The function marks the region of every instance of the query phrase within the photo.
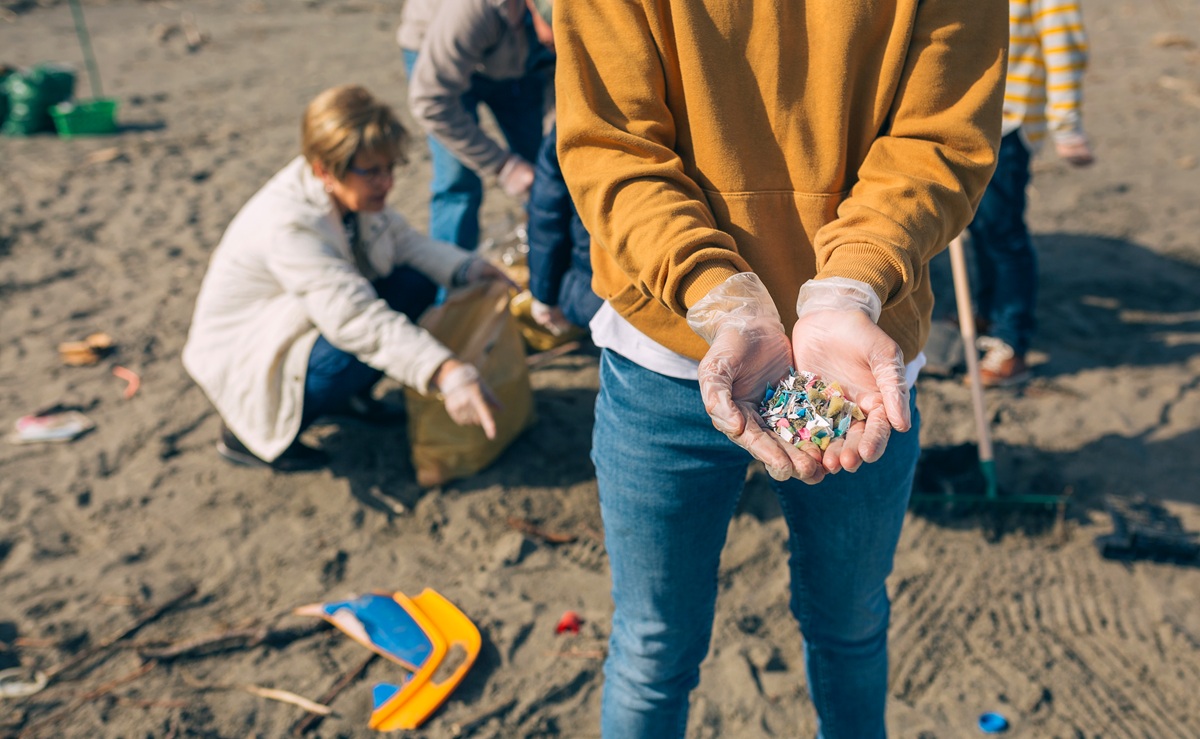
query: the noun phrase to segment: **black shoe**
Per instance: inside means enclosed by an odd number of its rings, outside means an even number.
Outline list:
[[[368,395],[356,395],[351,397],[341,406],[324,414],[335,417],[350,418],[368,424],[380,426],[396,425],[404,423],[407,417],[405,406],[379,401]]]
[[[254,467],[264,467],[283,472],[311,471],[328,466],[328,455],[323,451],[306,446],[297,440],[276,459],[268,462],[256,456],[230,431],[222,425],[221,437],[217,444],[217,452],[227,460],[235,464]]]

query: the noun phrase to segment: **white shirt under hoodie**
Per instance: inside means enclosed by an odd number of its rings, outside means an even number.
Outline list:
[[[233,220],[216,249],[202,283],[182,359],[185,368],[206,393],[230,429],[256,456],[271,462],[291,444],[299,430],[309,354],[318,336],[407,386],[427,393],[434,372],[452,352],[404,315],[391,309],[356,267],[340,214],[321,183],[303,158],[298,156],[251,198]],[[415,230],[396,212],[388,208],[377,214],[359,214],[361,238],[367,260],[378,275],[385,276],[401,265],[410,266],[440,285],[449,285],[456,270],[472,256],[454,245],[431,239]]]

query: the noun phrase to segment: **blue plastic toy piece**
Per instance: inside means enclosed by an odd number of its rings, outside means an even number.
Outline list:
[[[978,726],[983,733],[995,734],[1005,732],[1009,727],[1009,722],[1004,716],[998,713],[990,712],[980,715],[978,722]]]

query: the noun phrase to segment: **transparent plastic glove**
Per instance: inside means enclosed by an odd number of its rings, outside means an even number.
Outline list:
[[[692,329],[709,343],[710,348],[699,365],[699,381],[702,398],[714,426],[764,464],[769,474],[777,481],[795,477],[814,484],[824,478],[820,450],[809,441],[801,449],[787,443],[765,424],[757,410],[767,388],[774,385],[787,375],[792,361],[791,350],[776,307],[761,280],[754,273],[738,273],[714,288],[687,312],[687,322]]]
[[[436,388],[442,396],[445,409],[452,420],[459,425],[476,425],[482,427],[488,439],[494,439],[496,432],[493,409],[499,409],[499,403],[491,391],[483,382],[477,369],[473,365],[452,359],[446,361],[438,371],[435,382]]]
[[[487,281],[495,281],[502,282],[515,291],[520,289],[512,279],[501,269],[486,259],[478,256],[472,256],[459,270],[460,277],[456,277],[454,282],[455,286],[474,284]]]
[[[1055,138],[1055,147],[1057,155],[1076,167],[1084,167],[1090,165],[1094,162],[1094,155],[1088,138],[1082,133],[1059,134]]]
[[[534,179],[534,168],[530,163],[517,154],[510,154],[500,169],[497,175],[499,183],[504,191],[510,196],[515,197],[526,195],[529,191]]]
[[[863,462],[876,462],[884,452],[892,429],[903,432],[910,428],[909,391],[906,383],[903,354],[900,348],[876,323],[881,311],[880,300],[872,288],[861,281],[845,278],[830,278],[806,282],[800,289],[797,304],[798,319],[791,334],[795,370],[814,372],[827,382],[838,382],[849,399],[857,403],[866,416],[866,421],[853,421],[845,436],[832,441],[823,455],[823,467],[831,474],[843,469],[854,473]]]
[[[537,324],[555,336],[561,336],[574,327],[566,318],[559,306],[550,306],[534,299],[531,304],[531,316]]]

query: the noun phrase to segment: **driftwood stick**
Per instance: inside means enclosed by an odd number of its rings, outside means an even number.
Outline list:
[[[521,518],[510,516],[507,520],[508,527],[551,544],[561,544],[574,542],[578,537],[574,534],[550,531],[542,528],[530,521]]]
[[[37,731],[54,725],[66,718],[72,716],[77,708],[86,703],[106,695],[116,688],[143,676],[155,668],[157,664],[152,660],[141,665],[133,671],[100,686],[64,704],[49,715],[25,726],[18,737],[22,739],[34,737]]]
[[[207,635],[165,645],[136,645],[137,652],[143,657],[166,661],[183,657],[202,655],[221,651],[254,646],[262,642],[267,632],[265,627],[253,629],[242,629]]]
[[[147,661],[138,668],[133,671],[100,686],[91,691],[82,695],[78,700],[80,703],[94,700],[105,695],[121,685],[132,681],[146,674],[155,668],[157,663],[153,661]]]
[[[526,356],[527,367],[530,369],[535,369],[554,360],[559,357],[570,353],[580,348],[581,344],[579,341],[571,341],[548,350]]]
[[[297,706],[314,715],[328,715],[333,712],[327,705],[316,703],[290,691],[265,687],[251,684],[245,684],[238,687],[243,691],[261,697]]]
[[[294,641],[331,629],[329,622],[321,622],[283,629],[272,629],[266,626],[244,629],[237,629],[216,634],[206,635],[164,646],[151,646],[139,647],[138,652],[145,658],[167,661],[183,658],[206,656],[220,652],[252,648],[262,645],[284,646]]]
[[[50,668],[47,672],[48,684],[53,682],[64,673],[76,667],[93,656],[109,648],[114,644],[131,635],[147,624],[155,620],[160,616],[193,596],[197,591],[196,586],[188,586],[183,591],[162,604],[148,611],[141,616],[131,625],[114,635],[80,652],[63,664]]]
[[[344,690],[361,676],[379,655],[374,652],[359,664],[339,677],[337,681],[323,694],[316,701],[321,704],[328,705]],[[298,737],[315,728],[320,724],[324,716],[315,713],[311,713],[294,723],[290,731],[291,736]]]

